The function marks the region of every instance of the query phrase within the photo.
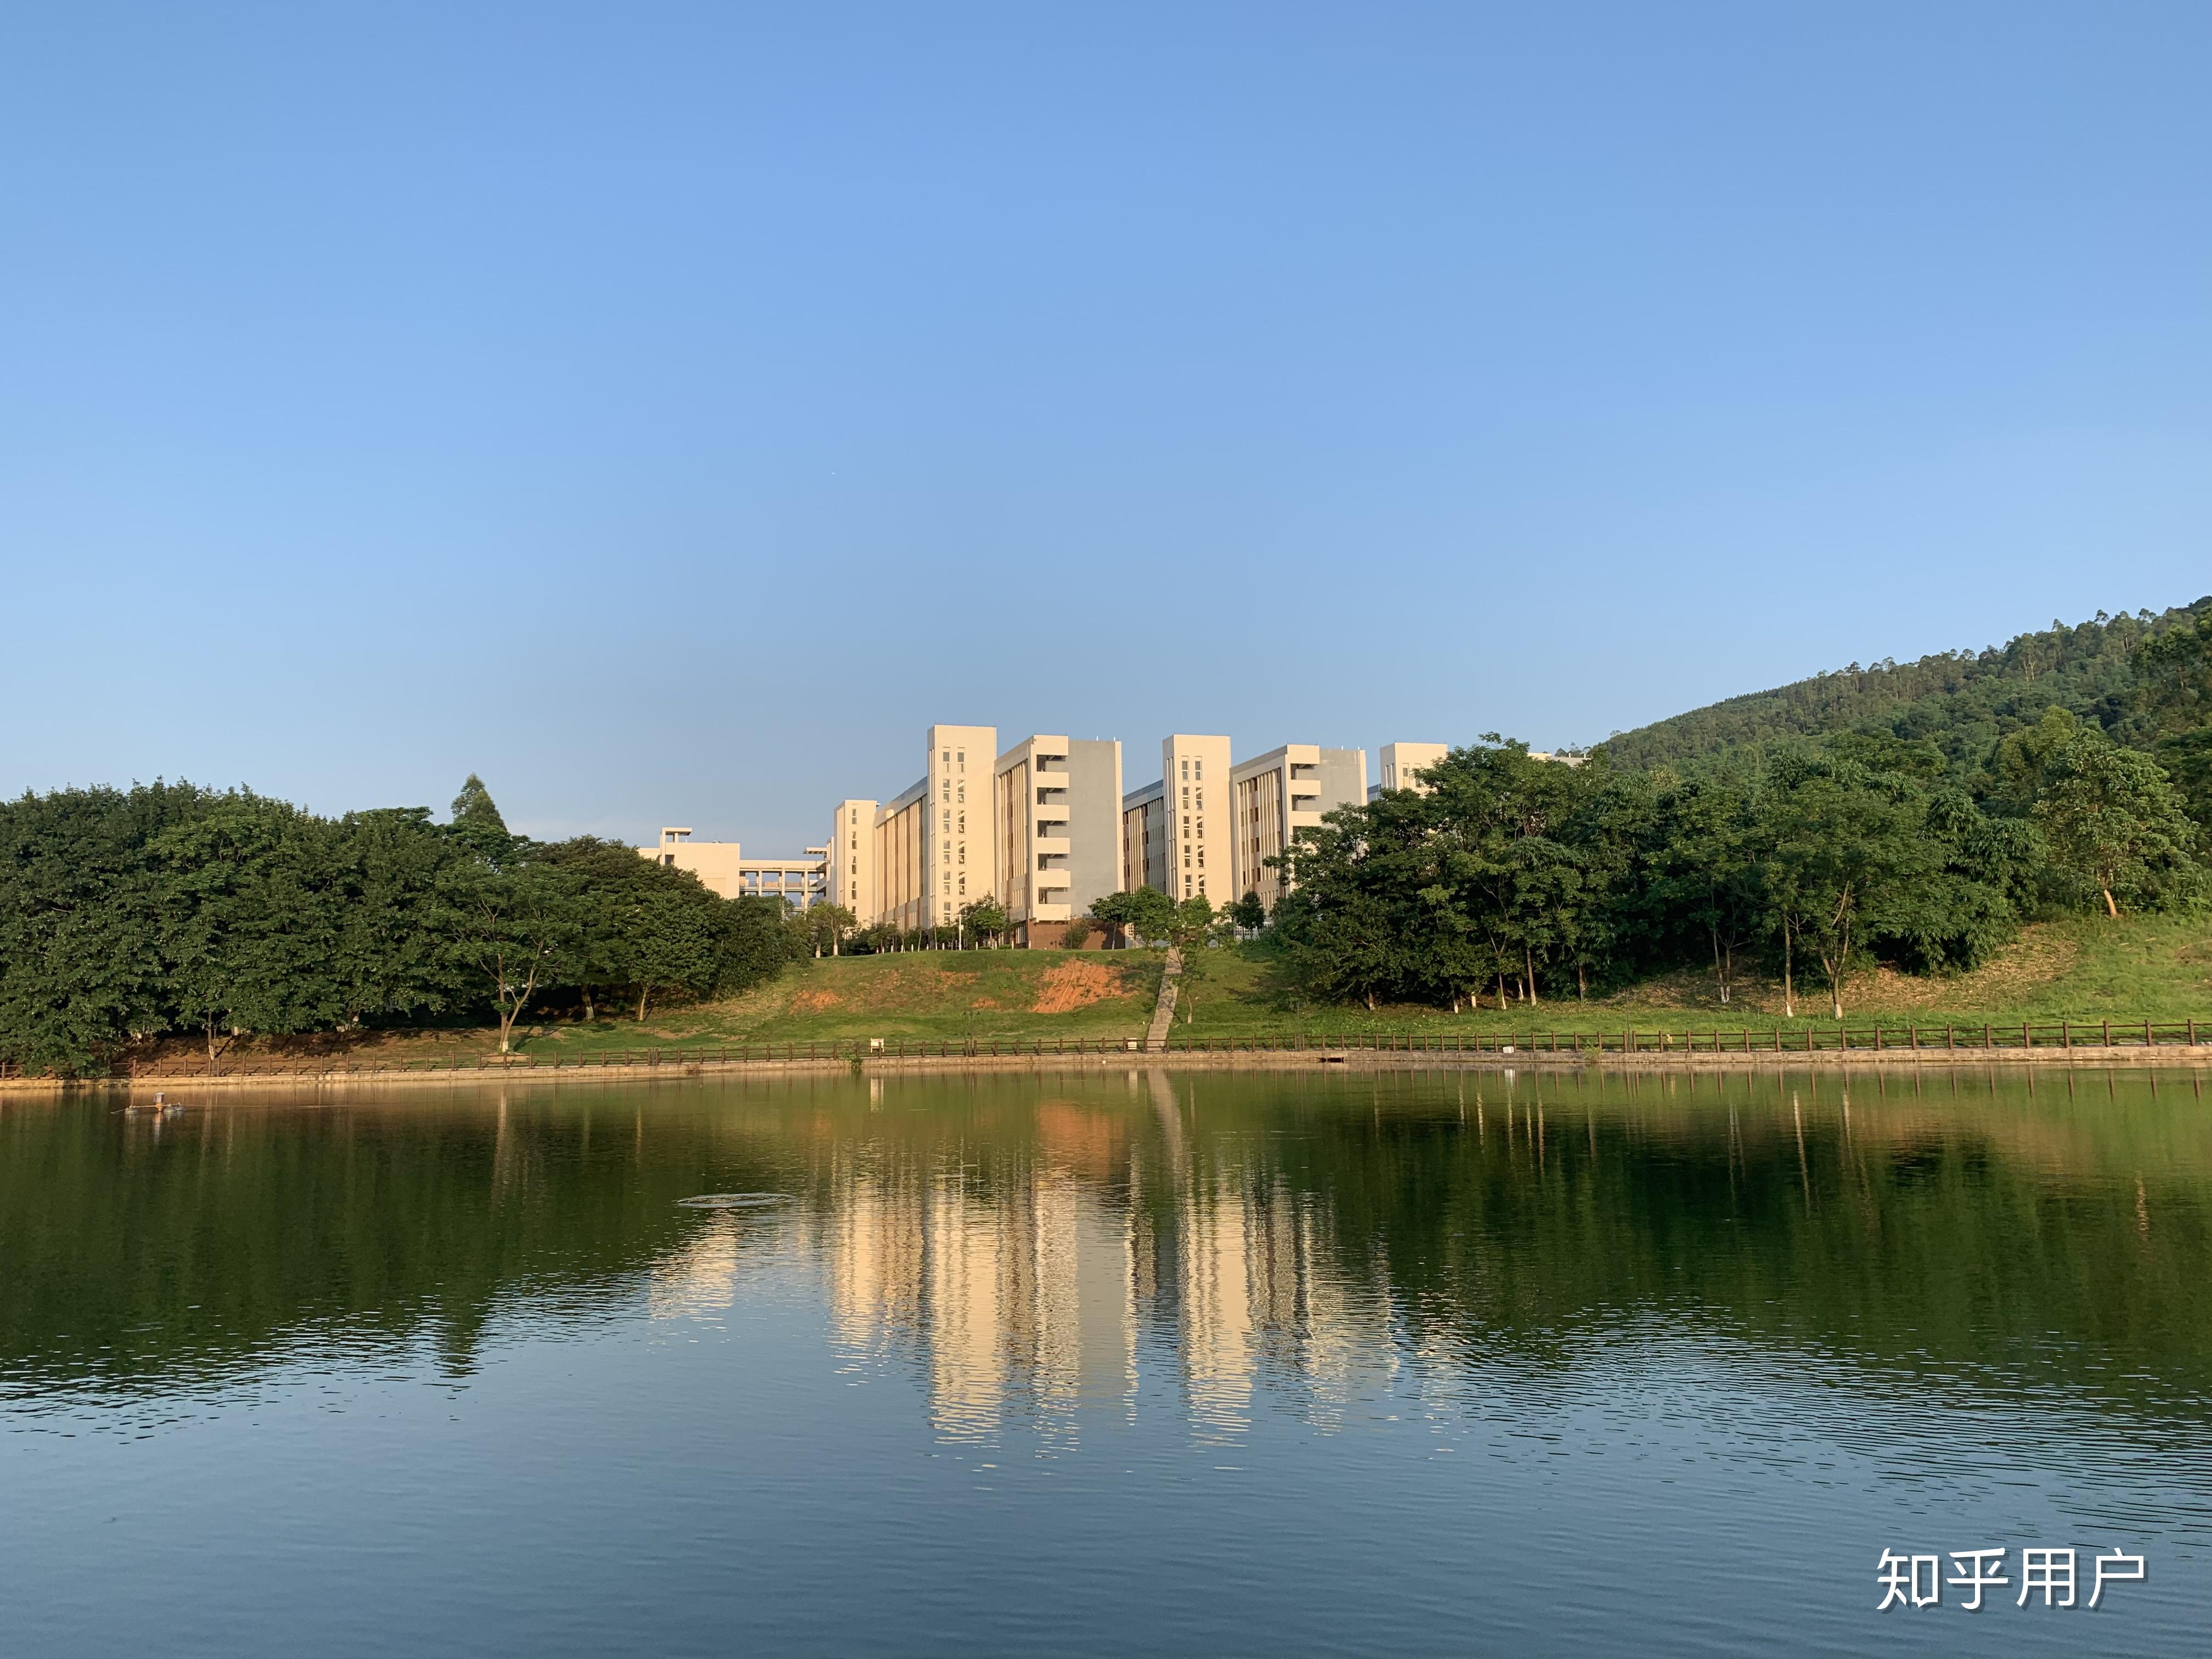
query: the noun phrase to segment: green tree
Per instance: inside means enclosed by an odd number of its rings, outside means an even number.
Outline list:
[[[328,837],[324,826],[294,807],[243,793],[222,799],[205,815],[165,830],[150,846],[160,917],[160,946],[167,969],[170,1001],[178,1016],[201,1031],[210,1074],[232,1041],[248,1031],[284,1035],[334,1024],[344,1012],[342,992],[331,973],[339,927],[331,893]]]
[[[2035,815],[2057,866],[2084,888],[2100,896],[2108,916],[2118,917],[2122,896],[2136,905],[2155,905],[2194,898],[2202,873],[2193,854],[2197,834],[2161,768],[2147,755],[2115,746],[2097,732],[2083,731],[2057,755]]]
[[[373,810],[349,814],[332,827],[334,890],[337,919],[331,967],[347,1026],[380,1018],[402,1018],[445,1012],[463,1003],[468,994],[443,949],[448,921],[441,902],[448,866],[468,854],[431,824],[427,807]]]
[[[31,1071],[76,1075],[102,1071],[128,1042],[167,1030],[173,1018],[159,942],[160,908],[149,848],[163,831],[203,816],[217,798],[184,782],[136,786],[127,792],[109,788],[70,789],[0,804],[0,1055]]]
[[[1760,878],[1767,849],[1752,793],[1735,779],[1722,777],[1685,781],[1670,791],[1663,803],[1661,849],[1651,875],[1658,907],[1698,930],[1710,954],[1719,1002],[1732,1002],[1741,956],[1758,943],[1768,904]]]
[[[2154,635],[2136,649],[2133,663],[2137,675],[2136,705],[2152,723],[2151,753],[2166,772],[2185,809],[2200,829],[2212,828],[2212,597],[2197,601],[2191,618]]]
[[[996,898],[987,895],[963,906],[959,914],[959,927],[964,933],[973,934],[980,945],[993,945],[1003,937],[1009,926],[1009,919],[1004,908]]]
[[[1801,944],[1814,951],[1827,981],[1833,1017],[1841,1020],[1850,975],[1866,963],[1872,939],[1885,927],[1907,921],[1936,862],[1923,838],[1924,801],[1907,781],[1877,775],[1855,762],[1801,753],[1784,758],[1764,797],[1761,831],[1770,848],[1763,874],[1771,915],[1780,932],[1784,968],[1785,1012],[1794,1013],[1795,952]]]
[[[1175,901],[1153,888],[1143,887],[1104,896],[1091,904],[1091,915],[1116,930],[1125,941],[1129,939],[1149,941],[1165,939],[1174,927]]]
[[[1218,920],[1212,903],[1204,896],[1194,895],[1172,905],[1164,937],[1180,954],[1181,971],[1178,996],[1187,1025],[1193,1020],[1199,995],[1211,976],[1212,964],[1209,952],[1213,945]]]
[[[1086,945],[1093,931],[1092,923],[1087,917],[1073,917],[1065,925],[1062,939],[1063,948],[1080,951]]]
[[[514,839],[488,789],[477,775],[471,773],[450,807],[449,834],[480,857],[493,860],[505,854]]]
[[[825,952],[833,957],[840,955],[844,940],[857,927],[857,919],[850,909],[835,903],[824,902],[812,905],[804,914],[804,921],[812,938],[815,957],[818,958]]]
[[[584,951],[589,912],[583,899],[587,878],[573,860],[550,855],[527,839],[510,836],[483,786],[473,775],[453,805],[449,835],[471,854],[449,870],[442,900],[449,921],[448,951],[453,963],[472,975],[496,1014],[501,1055],[512,1053],[514,1029],[525,1012]]]
[[[1267,925],[1268,917],[1263,902],[1255,890],[1248,890],[1242,897],[1224,907],[1228,919],[1237,927],[1249,933],[1261,932]]]

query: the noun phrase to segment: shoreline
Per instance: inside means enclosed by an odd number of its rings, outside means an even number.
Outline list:
[[[1614,1073],[1863,1071],[2051,1067],[2101,1070],[2212,1066],[2212,1043],[1990,1049],[1913,1048],[1717,1051],[1479,1051],[1380,1049],[1145,1050],[1038,1054],[738,1059],[665,1059],[617,1065],[534,1064],[432,1067],[250,1069],[210,1076],[182,1073],[82,1079],[0,1079],[0,1095],[301,1088],[324,1090],[416,1085],[464,1086],[839,1074],[858,1077],[975,1073],[1212,1071],[1263,1073],[1504,1072]]]

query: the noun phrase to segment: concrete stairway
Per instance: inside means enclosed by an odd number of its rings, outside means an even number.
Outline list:
[[[1179,948],[1171,947],[1167,951],[1163,980],[1145,1043],[1146,1052],[1158,1052],[1164,1049],[1174,1014],[1176,999],[1176,981],[1182,971],[1182,959]]]

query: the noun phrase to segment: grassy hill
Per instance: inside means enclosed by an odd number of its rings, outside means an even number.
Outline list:
[[[1158,954],[998,951],[848,957],[803,963],[773,984],[728,1000],[674,1010],[641,1024],[626,1019],[542,1024],[523,1032],[523,1050],[543,1060],[652,1048],[665,1053],[739,1043],[823,1043],[872,1038],[1012,1042],[1139,1037],[1152,1010],[1163,964]],[[2197,919],[2146,915],[2113,921],[2092,916],[2032,926],[1983,967],[1965,975],[1917,977],[1879,971],[1857,982],[1846,1007],[1851,1022],[1912,1020],[1930,1026],[2057,1021],[2212,1019],[2212,931]],[[1768,1029],[1829,1022],[1823,994],[1801,995],[1797,1021],[1783,1019],[1778,984],[1749,980],[1726,1008],[1717,1002],[1710,974],[1680,972],[1586,1004],[1570,998],[1455,1014],[1432,1007],[1342,1008],[1303,1005],[1290,992],[1265,945],[1210,952],[1176,1027],[1178,1036],[1208,1038],[1341,1035],[1376,1031],[1420,1034]],[[492,1031],[446,1030],[240,1044],[235,1064],[263,1053],[329,1053],[369,1063],[481,1055],[496,1046]],[[171,1057],[187,1060],[193,1045],[183,1043]]]
[[[1938,744],[1961,780],[1972,785],[1999,738],[2034,724],[2054,705],[2098,724],[2118,742],[2147,746],[2152,734],[2148,720],[2135,705],[2131,653],[2142,640],[2201,611],[2212,614],[2212,595],[2187,608],[2108,617],[2017,636],[2003,646],[1846,667],[1775,689],[1734,697],[1607,738],[1602,750],[1616,765],[1632,768],[1693,764],[1781,740],[1851,731],[1876,731]]]

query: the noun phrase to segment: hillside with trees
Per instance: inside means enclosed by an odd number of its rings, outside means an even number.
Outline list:
[[[2003,788],[1981,802],[1959,784],[1937,744],[1866,732],[1765,747],[1751,763],[1632,772],[1599,755],[1582,767],[1562,766],[1498,738],[1453,751],[1411,787],[1332,812],[1283,859],[1297,884],[1278,905],[1269,931],[1295,981],[1316,1000],[1461,1006],[1486,997],[1534,1006],[1694,967],[1711,973],[1721,1003],[1752,969],[1779,976],[1784,1015],[1796,1015],[1809,990],[1839,1019],[1854,986],[1877,966],[1921,976],[1974,969],[2035,919],[2193,910],[2204,898],[2203,836],[2164,769],[2150,754],[2112,742],[2097,724],[2051,707],[2038,723],[2001,744]]]
[[[1856,732],[1932,744],[1943,758],[1948,777],[1978,799],[1998,793],[2005,785],[2001,750],[2007,740],[2039,726],[2053,708],[2095,727],[2115,743],[2156,755],[2191,802],[2199,823],[2212,821],[2207,726],[2212,709],[2203,702],[2206,638],[2201,624],[2212,622],[2212,596],[2159,615],[2142,611],[2021,635],[2001,647],[1931,655],[1909,663],[1857,664],[1772,690],[1734,697],[1607,738],[1602,750],[1618,769],[1692,769],[1756,755],[1775,745]]]

